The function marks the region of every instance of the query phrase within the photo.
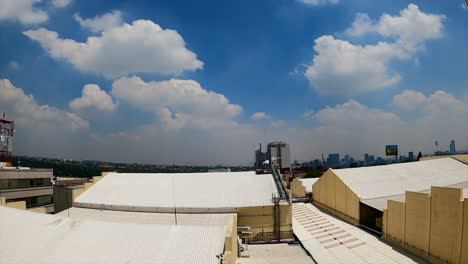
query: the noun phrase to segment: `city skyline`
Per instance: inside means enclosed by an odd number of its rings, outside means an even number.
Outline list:
[[[426,155],[439,151],[450,151],[450,141],[455,139],[457,152],[468,150],[468,55],[465,51],[468,35],[464,27],[468,22],[468,10],[463,7],[464,0],[438,1],[393,1],[384,3],[367,1],[257,1],[188,3],[183,1],[106,1],[98,2],[21,0],[17,1],[0,1],[1,50],[8,51],[0,53],[0,111],[17,123],[13,154],[84,160],[97,160],[159,164],[216,165],[249,165],[258,143],[266,141],[284,141],[291,145],[291,160],[321,160],[321,154],[340,153],[362,160],[365,153],[385,158],[384,147],[389,144],[398,144],[401,155],[421,152]]]

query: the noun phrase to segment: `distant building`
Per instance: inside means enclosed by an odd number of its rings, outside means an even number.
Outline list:
[[[52,180],[53,174],[53,169],[38,169],[11,167],[5,167],[0,169],[0,198],[5,199],[7,206],[31,210],[44,213],[54,213]]]
[[[367,154],[364,154],[364,162],[368,163],[369,161],[369,154],[365,153]]]
[[[254,166],[256,170],[264,170],[264,162],[266,159],[266,152],[265,154],[262,150],[262,145],[260,142],[259,147],[259,149],[255,150],[255,161]]]
[[[412,161],[413,159],[414,161],[414,153],[413,152],[409,152],[408,155],[408,160]]]
[[[340,161],[339,154],[335,153],[337,154],[329,154],[327,160],[327,166],[332,167],[338,166],[340,165]]]
[[[350,155],[348,154],[347,153],[344,157],[343,162],[345,165],[349,165],[350,161]]]
[[[316,168],[319,167],[323,166],[322,162],[318,159],[313,160],[311,163],[313,164],[312,166]]]
[[[290,152],[290,145],[284,142],[273,142],[268,144],[266,156],[272,166],[278,166],[282,169],[291,167]]]
[[[455,140],[451,140],[450,147],[450,154],[456,154],[456,151]]]

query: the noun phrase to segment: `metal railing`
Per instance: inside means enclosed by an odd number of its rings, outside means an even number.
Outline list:
[[[279,194],[281,200],[289,200],[288,194],[284,185],[279,174],[278,173],[275,167],[272,164],[272,174],[276,185],[278,190]]]

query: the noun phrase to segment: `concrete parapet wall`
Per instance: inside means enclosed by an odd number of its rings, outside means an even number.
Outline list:
[[[384,238],[428,260],[432,263],[468,263],[468,199],[463,199],[463,190],[460,188],[442,187],[431,187],[431,193],[406,192],[406,197],[405,202],[398,202],[389,200],[387,204],[388,209],[384,210]]]
[[[398,241],[405,242],[405,219],[406,221],[405,214],[406,216],[405,207],[405,203],[396,201],[389,200],[387,207],[387,221],[392,224],[387,227],[387,235]]]
[[[294,198],[301,197],[305,197],[306,195],[306,190],[305,185],[304,187],[302,183],[298,178],[294,178],[291,182],[290,184],[290,188],[291,196]]]
[[[405,233],[404,241],[409,244],[422,251],[428,253],[429,251],[430,226],[431,204],[431,199],[430,194],[425,193],[411,192],[406,192],[405,223],[406,228]]]
[[[246,207],[237,209],[237,226],[248,226],[251,228],[252,236],[254,237],[261,233],[271,233],[275,231],[275,221],[274,206],[262,206],[258,207]],[[279,205],[280,211],[280,232],[291,232],[291,237],[280,237],[283,239],[288,239],[292,238],[292,206],[289,204]]]
[[[341,218],[346,219],[352,223],[358,223],[360,215],[359,212],[359,197],[347,186],[344,183],[331,169],[328,169],[312,187],[313,191],[313,199],[316,204],[333,213]]]
[[[15,202],[7,202],[6,205],[8,207],[19,209],[26,210],[26,202],[24,201],[19,201]]]
[[[229,222],[226,227],[225,244],[225,263],[230,264],[235,264],[238,257],[238,246],[237,225],[237,215],[234,214],[229,220]]]

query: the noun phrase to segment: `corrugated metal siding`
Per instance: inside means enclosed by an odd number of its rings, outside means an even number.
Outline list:
[[[74,204],[78,207],[101,208],[131,211],[153,211],[172,212],[175,205],[179,210],[189,212],[233,212],[238,207],[261,206],[272,205],[272,193],[278,193],[271,174],[257,175],[253,172],[221,172],[218,173],[157,174],[144,174],[110,173],[77,198]]]
[[[49,264],[76,263],[85,264],[98,263],[102,264],[111,263],[121,264],[142,263],[198,263],[203,264],[218,263],[216,255],[223,252],[224,245],[225,227],[220,225],[207,226],[199,225],[199,226],[122,223],[87,220],[79,220],[35,213],[4,207],[0,207],[0,257],[1,263],[45,263]]]

